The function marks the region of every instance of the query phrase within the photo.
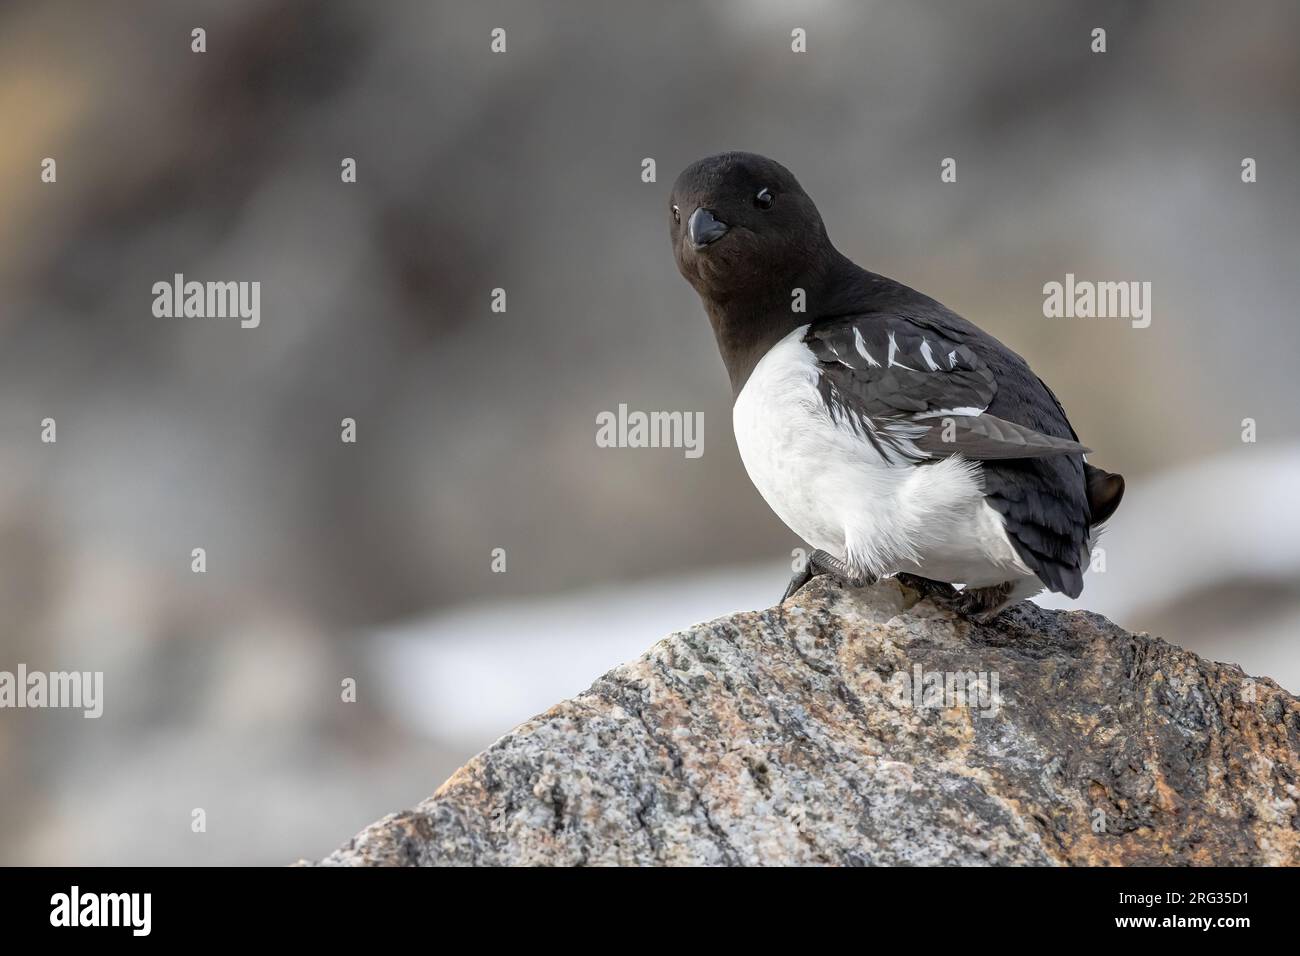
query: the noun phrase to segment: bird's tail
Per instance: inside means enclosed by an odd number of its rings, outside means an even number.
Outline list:
[[[1107,521],[1117,509],[1124,494],[1125,482],[1122,475],[1108,472],[1085,462],[1084,471],[1087,498],[1091,514],[1090,525],[1095,526]]]

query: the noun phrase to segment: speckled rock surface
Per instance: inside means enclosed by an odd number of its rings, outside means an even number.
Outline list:
[[[321,863],[329,865],[980,864],[1300,864],[1300,703],[1268,679],[1250,679],[1234,666],[1212,663],[1151,636],[1129,634],[1097,615],[1015,606],[990,626],[971,625],[890,580],[864,591],[844,591],[818,580],[782,608],[735,615],[668,636],[639,659],[603,675],[588,691],[521,725],[464,766],[420,806],[373,823]]]

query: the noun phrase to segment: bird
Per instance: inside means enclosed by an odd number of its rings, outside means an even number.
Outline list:
[[[1078,598],[1095,539],[1124,496],[1124,478],[1090,464],[1060,401],[1019,354],[936,300],[901,283],[860,267],[834,247],[817,206],[788,169],[761,154],[732,151],[702,158],[683,169],[671,189],[668,213],[676,266],[701,299],[730,380],[736,445],[750,480],[776,516],[813,548],[791,577],[782,604],[819,574],[856,588],[891,576],[976,621],[989,621],[1010,604],[1047,590]]]

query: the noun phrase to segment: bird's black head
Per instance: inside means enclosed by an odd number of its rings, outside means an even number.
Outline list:
[[[740,300],[760,300],[790,295],[791,285],[827,254],[830,244],[816,206],[787,168],[759,154],[728,152],[701,159],[687,167],[676,180],[669,201],[669,222],[676,260],[680,272],[707,303]]]

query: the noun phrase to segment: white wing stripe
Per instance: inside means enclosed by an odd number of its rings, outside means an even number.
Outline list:
[[[916,370],[894,359],[899,349],[896,340],[895,334],[892,330],[889,334],[889,348],[887,362],[887,367],[892,367],[896,366],[908,370]]]
[[[972,406],[956,407],[947,409],[929,410],[915,414],[914,419],[948,416],[971,417],[976,417],[984,413],[988,409]]]
[[[866,349],[864,340],[860,330],[854,326],[855,346],[860,355],[865,359],[870,367],[879,367],[880,363],[871,356]]]

